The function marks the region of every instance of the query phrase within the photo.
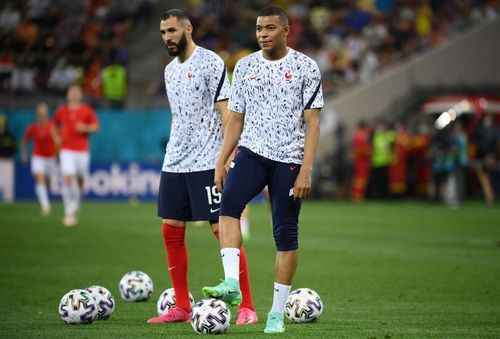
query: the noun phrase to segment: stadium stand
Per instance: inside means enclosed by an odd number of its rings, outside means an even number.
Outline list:
[[[174,1],[167,4],[151,0],[120,1],[100,0],[85,1],[81,0],[37,1],[5,1],[0,8],[0,105],[11,106],[26,105],[26,101],[12,100],[12,96],[39,95],[59,96],[70,82],[78,81],[83,84],[88,98],[97,105],[102,103],[101,71],[113,59],[118,59],[122,65],[129,69],[131,96],[127,102],[127,106],[138,107],[153,102],[157,107],[165,105],[164,101],[140,100],[146,95],[155,97],[162,93],[160,65],[167,62],[161,52],[151,56],[145,55],[144,50],[159,51],[155,13],[159,13],[168,7],[177,6],[187,11],[196,27],[195,38],[201,45],[218,51],[231,69],[239,57],[257,48],[253,33],[254,20],[258,10],[273,1]],[[337,95],[357,84],[369,82],[377,73],[384,72],[389,66],[403,62],[444,43],[452,36],[460,34],[478,22],[498,18],[499,0],[434,1],[398,0],[322,1],[308,0],[304,1],[274,2],[287,8],[292,23],[289,45],[311,56],[319,63],[324,78],[325,94]],[[132,45],[130,37],[134,37],[140,50]]]

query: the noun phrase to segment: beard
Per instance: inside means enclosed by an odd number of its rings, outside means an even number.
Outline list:
[[[167,47],[167,50],[170,56],[177,56],[183,53],[185,50],[187,43],[187,41],[185,33],[183,33],[180,40],[179,41],[176,45],[176,48],[172,49]]]

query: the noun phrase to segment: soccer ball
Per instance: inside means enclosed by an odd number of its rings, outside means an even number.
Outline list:
[[[105,288],[101,286],[93,285],[84,290],[89,291],[96,301],[97,307],[98,307],[97,320],[105,320],[109,318],[113,312],[115,308],[115,302],[113,297],[109,291]]]
[[[90,324],[96,319],[98,310],[97,304],[93,296],[88,291],[80,289],[74,289],[65,294],[62,298],[59,305],[59,314],[62,320],[67,324]]]
[[[323,309],[323,304],[321,298],[314,290],[307,288],[300,288],[291,292],[288,297],[286,304],[285,313],[287,317],[291,322],[298,323],[304,323],[316,321],[322,313]]]
[[[228,329],[230,324],[231,314],[230,310],[222,300],[212,299],[204,299],[195,304],[191,311],[190,322],[195,332],[199,334],[224,334]]]
[[[171,309],[176,305],[176,299],[175,295],[174,288],[169,288],[164,291],[160,296],[157,302],[157,308],[159,316],[161,316],[167,312]],[[193,307],[195,303],[193,297],[191,293],[189,293],[189,297],[191,308]]]
[[[120,281],[119,286],[120,293],[122,298],[127,301],[146,301],[150,298],[153,291],[153,283],[150,277],[146,273],[139,271],[132,271],[125,274]]]

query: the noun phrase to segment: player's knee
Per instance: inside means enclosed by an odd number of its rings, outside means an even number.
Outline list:
[[[285,223],[281,224],[277,224],[273,229],[275,243],[278,251],[289,251],[298,249],[298,228],[297,224],[289,223]]]
[[[74,178],[72,175],[64,175],[63,180],[65,185],[68,186],[72,186],[73,183],[75,179]]]
[[[240,219],[242,213],[245,207],[245,202],[240,202],[242,198],[230,191],[225,191],[222,198],[221,205],[221,211],[220,216],[229,216],[238,219]]]

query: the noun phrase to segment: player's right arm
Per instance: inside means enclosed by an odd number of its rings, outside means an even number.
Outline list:
[[[219,192],[222,192],[225,179],[226,179],[227,172],[225,168],[225,164],[231,155],[237,144],[243,130],[244,122],[244,114],[236,112],[230,111],[229,119],[224,135],[224,139],[222,148],[220,153],[219,158],[216,164],[214,182]]]

